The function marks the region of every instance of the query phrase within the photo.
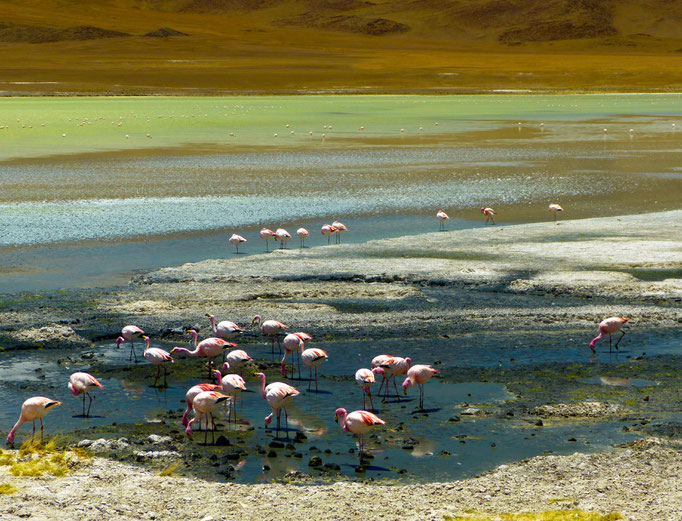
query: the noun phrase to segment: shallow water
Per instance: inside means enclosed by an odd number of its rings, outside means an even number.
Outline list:
[[[562,219],[679,208],[682,192],[678,177],[682,145],[682,95],[663,95],[509,96],[336,96],[199,98],[0,98],[0,200],[0,270],[8,281],[0,292],[117,284],[135,270],[178,264],[227,253],[225,240],[230,233],[251,234],[261,226],[294,230],[305,224],[320,245],[319,226],[332,220],[355,221],[347,236],[356,240],[397,235],[390,227],[396,217],[410,217],[398,223],[399,236],[436,229],[435,212],[442,208],[454,218],[480,223],[479,206],[495,206],[501,223],[549,220],[548,202],[560,202],[565,209]],[[249,241],[241,251],[262,251],[260,240]],[[146,241],[163,255],[146,255]]]
[[[413,389],[399,401],[392,392],[386,404],[374,397],[377,414],[388,423],[388,428],[378,430],[378,439],[367,439],[368,448],[375,457],[365,473],[366,477],[426,481],[459,479],[489,470],[500,464],[548,452],[563,454],[579,451],[603,450],[638,437],[622,430],[633,420],[597,420],[581,422],[546,422],[541,428],[521,418],[501,418],[465,415],[461,412],[471,406],[485,410],[515,398],[503,385],[479,382],[445,383],[435,377],[425,385],[425,413],[418,411],[418,392]],[[0,412],[0,424],[8,428],[13,424],[24,399],[39,394],[63,401],[45,420],[47,434],[114,424],[159,423],[157,434],[166,434],[168,428],[161,423],[170,415],[177,427],[185,406],[184,395],[189,387],[204,380],[205,364],[195,365],[196,376],[186,379],[176,376],[187,361],[176,355],[167,389],[150,388],[153,370],[144,360],[140,365],[150,376],[141,380],[127,373],[129,351],[126,346],[118,350],[113,342],[102,342],[83,360],[80,352],[29,351],[0,354],[0,398],[5,405]],[[380,353],[409,351],[414,361],[430,363],[438,358],[440,369],[465,365],[509,365],[541,362],[552,358],[536,350],[491,349],[488,358],[435,344],[406,345],[394,339],[368,348],[353,342],[315,342],[315,347],[326,349],[331,359],[320,368],[319,392],[308,392],[307,370],[303,368],[303,379],[285,379],[301,391],[289,411],[289,433],[304,432],[308,439],[295,447],[305,455],[301,458],[286,457],[283,449],[275,459],[254,454],[246,458],[235,480],[247,483],[280,478],[290,470],[310,471],[307,464],[311,456],[319,455],[325,463],[338,464],[343,475],[354,477],[358,454],[348,452],[357,445],[353,436],[340,430],[333,420],[335,408],[343,407],[351,411],[363,408],[362,395],[352,376],[358,367],[369,366],[372,357]],[[276,433],[265,429],[262,419],[271,412],[258,393],[258,380],[247,377],[247,391],[238,407],[239,430],[253,429],[245,441],[249,447],[267,446]],[[89,369],[89,356],[108,370],[100,379],[105,389],[95,391],[91,418],[81,418],[81,399],[73,397],[66,387],[70,372]],[[650,355],[679,352],[679,337],[651,343],[646,347]],[[626,343],[623,353],[614,355],[599,349],[596,362],[609,365],[627,361],[633,354]],[[555,359],[565,362],[587,362],[586,347],[565,351]],[[257,358],[270,358],[268,342],[241,345]],[[20,440],[30,435],[30,425],[19,430]],[[657,383],[633,379],[632,385],[649,386]],[[203,444],[204,433],[196,432],[193,443]],[[153,342],[169,350],[172,344]],[[74,362],[56,362],[69,356]],[[264,464],[271,468],[266,474],[261,470]],[[405,469],[408,474],[399,474],[398,469]],[[461,421],[448,421],[458,415]]]

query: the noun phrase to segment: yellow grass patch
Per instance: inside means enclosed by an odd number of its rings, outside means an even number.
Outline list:
[[[89,457],[85,451],[78,449],[57,449],[56,442],[53,438],[45,444],[39,442],[33,443],[29,441],[24,442],[18,452],[4,451],[0,450],[0,465],[9,466],[9,472],[16,476],[41,476],[47,473],[57,476],[63,476],[70,472],[75,465],[83,459]]]

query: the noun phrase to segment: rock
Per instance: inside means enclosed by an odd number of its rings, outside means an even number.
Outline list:
[[[180,453],[176,451],[137,451],[134,455],[137,461],[143,461],[147,459],[152,459],[167,458],[171,457],[176,458],[182,457]]]
[[[149,443],[154,444],[162,444],[171,443],[173,439],[169,436],[163,436],[155,434],[152,434],[147,437]]]
[[[322,465],[322,461],[320,457],[318,456],[312,456],[308,464],[308,466],[313,467],[319,467]]]

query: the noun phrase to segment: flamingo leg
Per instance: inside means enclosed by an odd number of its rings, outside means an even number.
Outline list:
[[[277,423],[276,438],[279,438],[280,423],[281,409],[277,412]]]
[[[623,338],[625,336],[625,332],[621,330],[620,333],[621,333],[621,337],[618,340],[615,345],[615,348],[618,349],[618,346],[620,342]]]
[[[287,439],[289,439],[288,422],[288,415],[286,409],[287,408],[284,408],[285,420],[285,425],[286,435]]]
[[[167,370],[164,364],[163,369],[164,383],[164,387],[167,387]]]
[[[41,417],[40,421],[41,427],[41,444],[43,441],[43,435],[44,427],[43,422]]]
[[[89,403],[87,411],[86,416],[89,417],[90,410],[92,403],[93,399],[91,395],[88,395],[90,394],[86,392],[87,395],[89,399]]]
[[[363,402],[363,409],[366,409],[367,393],[365,388],[362,388]]]
[[[135,358],[135,362],[137,362],[136,354],[135,354],[133,341],[131,338],[130,342],[131,348],[131,353],[129,357],[129,361],[132,361],[133,356]]]
[[[315,381],[316,393],[318,390],[318,370],[316,366],[315,368]]]
[[[423,384],[419,384],[420,396],[420,409],[422,409],[423,411],[424,405],[423,407],[424,388]]]
[[[312,367],[309,367],[309,372],[308,389],[309,393],[311,389],[311,385],[313,377],[313,371]]]
[[[395,374],[393,377],[394,386],[399,403],[401,400],[399,393],[397,389],[396,378]]]
[[[82,416],[84,417],[86,416],[85,409],[85,392],[83,395],[82,412]]]
[[[367,390],[367,394],[369,398],[370,402],[370,404],[373,411],[374,409],[374,407],[372,401],[371,391],[368,387]]]
[[[35,433],[35,420],[33,420],[33,428],[31,441],[33,444],[33,441]]]

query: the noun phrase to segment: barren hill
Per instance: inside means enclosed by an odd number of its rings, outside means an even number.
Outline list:
[[[380,92],[457,91],[500,89],[601,90],[678,90],[682,85],[682,2],[665,0],[98,0],[0,0],[0,54],[3,58],[0,92],[36,91],[38,82],[50,81],[59,92],[111,92],[122,93],[177,92],[298,92],[303,90]]]

